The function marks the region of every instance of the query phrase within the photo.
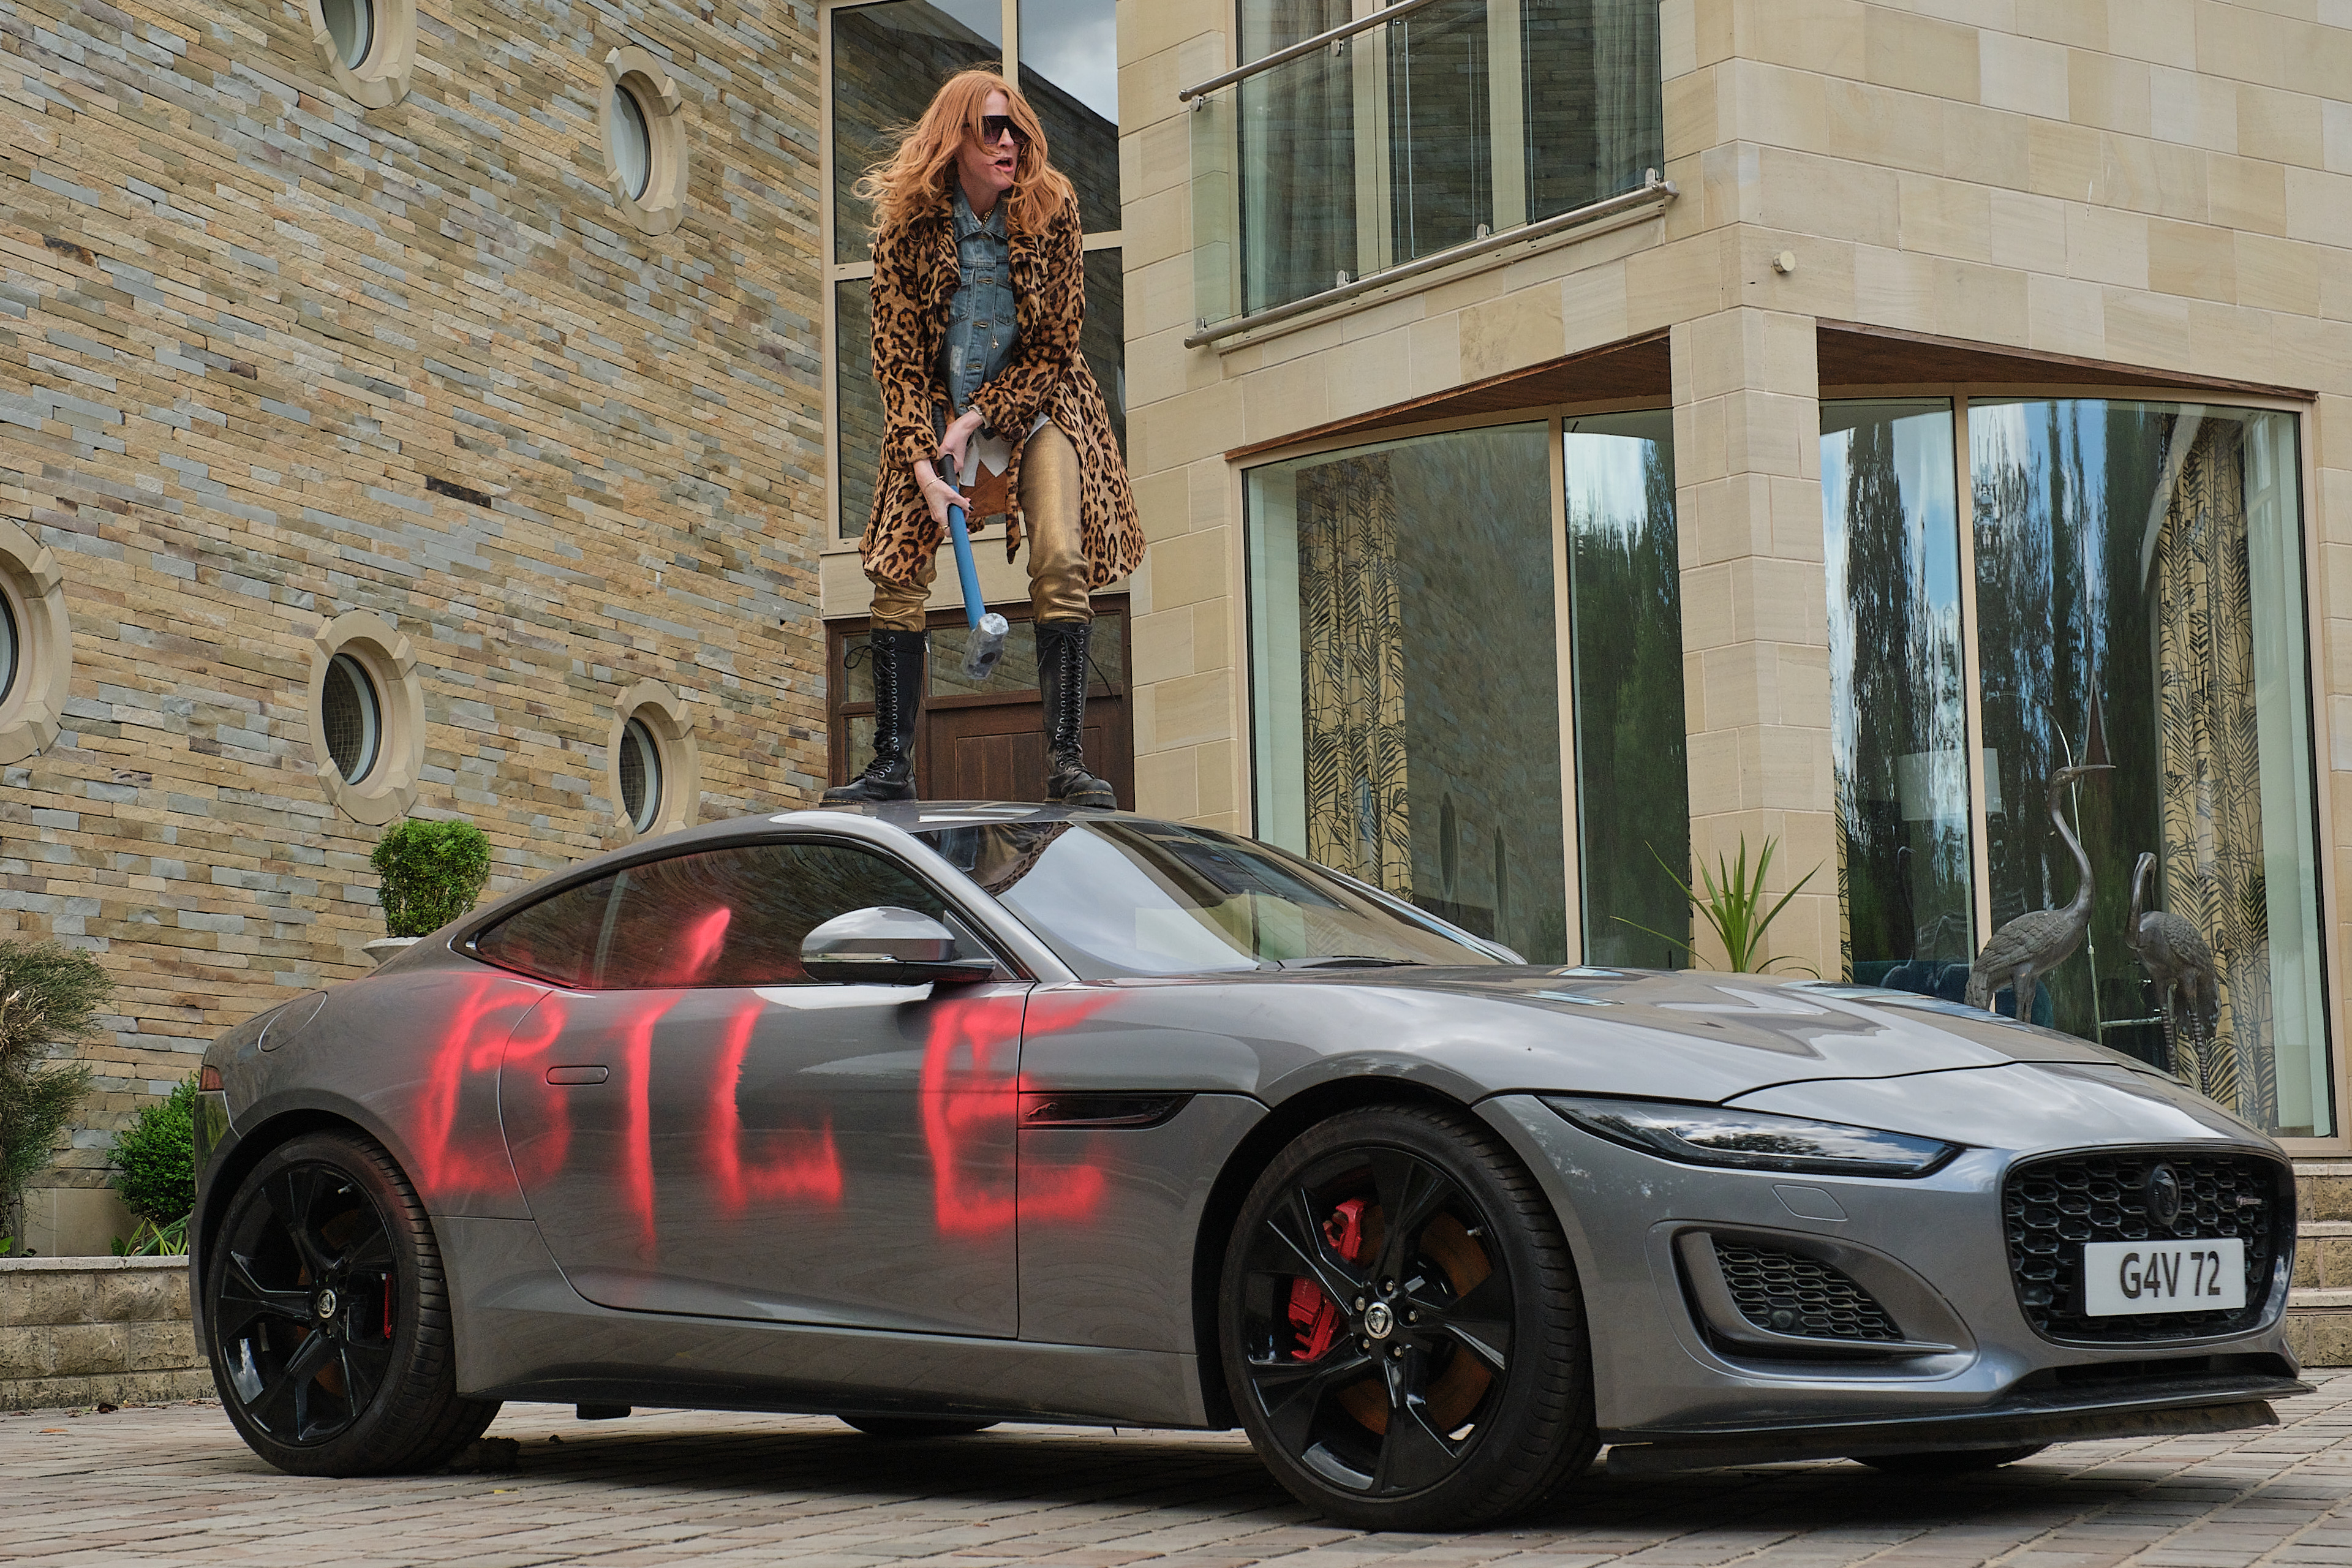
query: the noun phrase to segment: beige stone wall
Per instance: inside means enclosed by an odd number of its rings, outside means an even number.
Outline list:
[[[1664,0],[1667,171],[1682,193],[1658,217],[1400,289],[1220,348],[1183,349],[1193,322],[1187,115],[1174,92],[1230,66],[1224,0],[1129,0],[1122,5],[1123,132],[1129,181],[1130,449],[1156,555],[1138,625],[1138,784],[1143,809],[1246,823],[1239,481],[1223,451],[1662,328],[1674,329],[1678,438],[1719,424],[1726,446],[1677,451],[1685,532],[1696,850],[1741,828],[1789,833],[1790,875],[1828,856],[1827,669],[1811,626],[1773,622],[1772,589],[1819,595],[1819,500],[1802,407],[1818,391],[1780,350],[1817,320],[1853,321],[2007,348],[2315,391],[2305,429],[2316,481],[2305,500],[2318,557],[2310,585],[2325,643],[2315,669],[2332,802],[2331,854],[2352,854],[2352,12],[2344,0],[2063,0],[1931,6],[1844,0]],[[1836,924],[1827,901],[1784,939],[1814,963],[1834,959]],[[1694,351],[1720,335],[1741,357],[1708,370]],[[1724,531],[1744,531],[1748,554],[1725,554]]]
[[[57,1180],[97,1183],[111,1132],[142,1100],[188,1073],[209,1038],[271,1002],[364,972],[360,944],[383,931],[366,858],[380,830],[342,814],[321,784],[309,700],[316,628],[352,609],[386,620],[413,647],[425,728],[415,814],[472,818],[494,842],[493,893],[618,842],[606,752],[619,696],[645,679],[667,683],[696,720],[702,787],[688,821],[803,801],[824,773],[822,646],[814,607],[823,492],[813,16],[793,0],[644,14],[426,0],[408,96],[365,110],[334,85],[300,5],[271,0],[110,5],[95,0],[0,0],[0,513],[55,557],[72,630],[72,667],[61,731],[0,775],[0,934],[54,935],[96,950],[116,978],[97,1089]],[[634,45],[671,62],[690,178],[679,226],[656,237],[629,226],[608,189],[598,117],[608,52]]]
[[[0,1259],[0,1410],[156,1402],[212,1395],[209,1368],[193,1338],[186,1259],[180,1258]]]

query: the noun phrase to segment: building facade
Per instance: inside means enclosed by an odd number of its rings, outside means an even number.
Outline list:
[[[824,646],[815,608],[826,491],[814,14],[793,3],[622,13],[530,3],[417,6],[409,0],[198,0],[181,5],[7,0],[0,5],[0,932],[64,940],[97,952],[117,982],[102,1036],[83,1046],[98,1090],[27,1209],[20,1248],[100,1252],[130,1226],[101,1184],[113,1129],[189,1072],[211,1037],[268,1005],[365,971],[362,944],[384,933],[367,858],[383,826],[406,815],[471,819],[494,844],[494,891],[647,832],[807,798],[825,774]]]
[[[2016,916],[2072,904],[2089,867],[2077,951],[2037,984],[2034,1017],[2171,1068],[2310,1156],[2346,1151],[2341,862],[2352,827],[2352,10],[2326,0],[1932,5],[1838,0],[1154,0],[1120,8],[1129,454],[1153,550],[1130,589],[1136,801],[1142,809],[1252,831],[1388,887],[1549,963],[1723,962],[1675,883],[1770,845],[1776,967],[1965,999],[1972,957]],[[2219,994],[2170,1028],[2133,942],[2141,914],[2184,920],[2213,951]]]

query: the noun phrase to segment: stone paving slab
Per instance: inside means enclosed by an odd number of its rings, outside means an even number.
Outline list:
[[[509,1405],[490,1432],[520,1442],[520,1463],[509,1473],[333,1481],[285,1477],[254,1458],[211,1402],[94,1413],[0,1414],[0,1562],[63,1565],[229,1563],[309,1568],[432,1564],[436,1568],[791,1563],[795,1568],[2352,1568],[2352,1373],[2323,1373],[2320,1392],[2280,1405],[2281,1427],[2246,1434],[2068,1445],[1995,1473],[1941,1483],[1891,1478],[1843,1461],[1630,1479],[1592,1474],[1559,1510],[1505,1527],[1458,1535],[1364,1534],[1320,1521],[1274,1486],[1238,1436],[1018,1426],[937,1442],[880,1443],[824,1418],[645,1411],[623,1422],[579,1423],[564,1406]]]

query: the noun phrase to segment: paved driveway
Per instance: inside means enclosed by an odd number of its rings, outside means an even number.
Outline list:
[[[459,1564],[788,1563],[805,1568],[890,1564],[1213,1568],[1281,1560],[1286,1568],[1459,1568],[1489,1562],[1526,1568],[1706,1565],[2081,1568],[2119,1563],[2215,1568],[2253,1563],[2352,1563],[2352,1373],[2333,1373],[2319,1393],[2282,1406],[2282,1427],[2231,1437],[2071,1445],[1995,1474],[1941,1487],[1889,1479],[1849,1463],[1818,1464],[1633,1480],[1591,1477],[1569,1508],[1509,1528],[1460,1536],[1368,1535],[1319,1524],[1269,1482],[1237,1436],[1027,1427],[918,1444],[879,1444],[825,1419],[657,1413],[590,1425],[561,1406],[509,1405],[491,1432],[520,1441],[520,1465],[509,1473],[341,1482],[294,1479],[266,1468],[236,1439],[217,1406],[197,1405],[83,1415],[0,1415],[0,1559],[49,1563]]]

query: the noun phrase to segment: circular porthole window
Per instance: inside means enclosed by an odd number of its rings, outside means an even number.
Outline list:
[[[303,0],[315,53],[339,90],[365,108],[379,109],[398,103],[406,94],[415,65],[416,33],[415,0]]]
[[[19,660],[20,636],[14,607],[6,592],[0,590],[0,703],[5,703],[15,689]]]
[[[617,182],[629,198],[636,201],[644,196],[652,169],[652,142],[646,117],[635,94],[628,88],[617,86],[612,89],[614,100],[610,119],[613,143],[611,152]]]
[[[358,784],[372,771],[381,748],[382,704],[369,674],[352,655],[338,653],[330,662],[320,701],[321,728],[328,754],[339,776],[346,783]]]
[[[599,112],[607,185],[622,217],[648,236],[668,234],[680,224],[688,182],[688,148],[681,94],[665,61],[644,48],[633,46],[610,51],[604,59],[605,86]]]
[[[634,832],[645,833],[658,818],[662,791],[662,774],[660,751],[644,719],[632,717],[624,729],[618,762],[618,785],[623,808]]]
[[[374,20],[372,0],[321,0],[321,13],[337,59],[348,69],[356,70],[365,62],[373,42]]]

